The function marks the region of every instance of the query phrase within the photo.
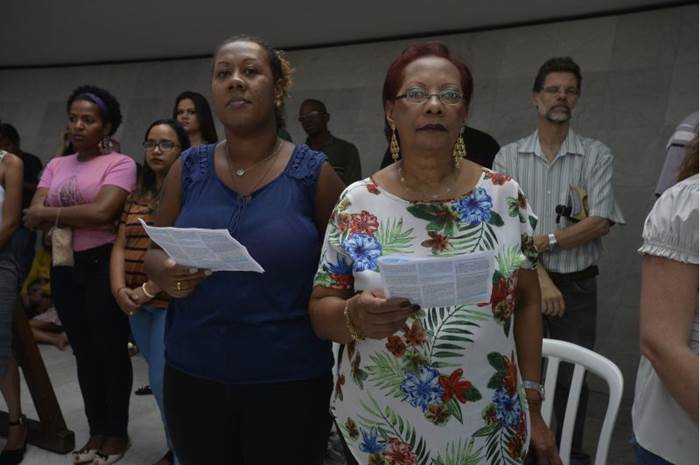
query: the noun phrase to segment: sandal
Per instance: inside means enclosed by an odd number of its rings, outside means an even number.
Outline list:
[[[150,385],[143,385],[135,390],[134,394],[138,396],[152,395],[152,390]]]
[[[90,438],[83,448],[79,450],[73,450],[72,456],[73,464],[77,465],[92,464],[94,460],[99,449],[99,446],[94,448],[89,448],[90,441],[94,439],[99,441],[100,443],[104,441],[104,439],[96,436]]]
[[[95,455],[94,462],[93,460],[92,465],[111,465],[117,462],[122,459],[127,451],[130,447],[130,442],[128,438],[127,438],[124,450],[118,453],[110,454],[105,454],[98,451]]]
[[[26,430],[25,437],[22,446],[16,449],[9,450],[5,449],[0,454],[0,465],[15,465],[22,462],[26,449],[28,438],[28,430]],[[12,422],[8,422],[8,435],[9,433],[9,428],[21,426],[27,429],[26,422],[25,423],[26,417],[21,414],[17,421]]]

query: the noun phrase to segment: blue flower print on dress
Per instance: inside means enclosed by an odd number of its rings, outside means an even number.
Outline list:
[[[382,249],[381,245],[373,236],[363,233],[352,234],[343,241],[343,247],[347,253],[353,260],[353,270],[357,272],[368,270],[374,270],[377,268],[376,261],[382,254]]]
[[[513,393],[513,395],[509,394],[505,387],[501,387],[496,390],[493,397],[493,403],[496,408],[496,418],[500,423],[513,429],[516,429],[520,421],[521,413],[521,404],[517,392]]]
[[[400,384],[400,388],[413,407],[419,407],[424,413],[430,404],[441,404],[444,391],[443,387],[439,384],[439,371],[433,368],[421,367],[420,372],[417,374],[408,370],[405,380]]]
[[[461,221],[473,226],[483,222],[488,222],[491,218],[491,214],[493,203],[491,198],[483,187],[477,187],[472,193],[454,203],[453,206],[459,215]]]
[[[374,427],[368,432],[364,431],[366,430],[361,430],[362,440],[359,447],[361,451],[370,454],[376,454],[381,453],[385,450],[385,445],[379,440],[377,431]]]
[[[343,275],[352,275],[352,267],[350,263],[348,263],[347,258],[340,254],[336,252],[336,264],[333,264],[327,261],[327,267],[329,271],[334,274]]]

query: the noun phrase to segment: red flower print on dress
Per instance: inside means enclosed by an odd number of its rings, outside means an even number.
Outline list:
[[[380,194],[380,190],[379,190],[377,185],[373,182],[371,182],[367,184],[367,188],[368,192],[375,195],[379,195]]]
[[[346,431],[347,431],[350,438],[354,440],[356,440],[359,436],[359,431],[356,424],[352,418],[350,417],[349,416],[345,424]]]
[[[435,425],[442,425],[448,422],[451,415],[450,411],[445,403],[440,403],[438,404],[430,404],[427,409],[425,413],[425,417]]]
[[[333,288],[344,289],[352,288],[353,283],[355,278],[351,275],[347,275],[341,274],[331,273],[331,277],[335,284],[332,286]]]
[[[511,458],[515,458],[519,457],[522,451],[523,442],[521,437],[517,434],[510,437],[507,443],[508,452]]]
[[[515,307],[515,301],[513,297],[514,285],[512,287],[510,280],[508,280],[501,278],[494,284],[491,297],[490,303],[492,307],[492,314],[499,320],[504,321],[510,319]]]
[[[427,340],[427,336],[423,327],[419,320],[414,320],[409,330],[405,332],[405,339],[409,345],[418,346],[422,345]]]
[[[388,337],[386,345],[387,350],[388,350],[396,357],[400,357],[404,354],[406,350],[406,346],[401,337],[396,335],[393,335]]]
[[[456,369],[448,376],[439,376],[439,382],[444,391],[443,396],[443,401],[447,402],[454,396],[459,402],[464,403],[467,401],[466,395],[468,391],[474,389],[472,383],[467,380],[460,380],[463,373],[463,369]]]
[[[523,209],[526,208],[527,203],[524,194],[520,191],[519,190],[517,199],[518,201],[518,206]]]
[[[397,438],[388,438],[386,441],[387,450],[384,451],[384,455],[389,459],[389,465],[414,465],[416,461],[416,454],[411,449],[410,445],[401,441]]]
[[[430,236],[430,239],[424,241],[420,244],[424,247],[430,247],[433,253],[438,253],[447,250],[449,246],[449,242],[446,236],[434,231],[428,231],[428,235]]]
[[[378,228],[379,224],[377,217],[371,214],[365,210],[363,210],[358,214],[352,214],[350,222],[350,229],[352,233],[364,233],[369,235],[373,235]]]
[[[335,387],[335,398],[341,400],[339,401],[343,401],[343,398],[342,387],[345,383],[345,378],[344,374],[340,374],[336,382]]]
[[[508,449],[509,453],[512,458],[516,459],[522,455],[523,451],[523,446],[527,436],[526,423],[526,418],[524,412],[521,413],[516,433],[510,438],[507,444]]]
[[[491,180],[494,185],[502,185],[511,180],[512,177],[504,174],[487,171],[484,171],[485,177]]]
[[[349,227],[350,225],[351,219],[351,215],[347,213],[340,213],[337,218],[338,228],[341,233],[345,232]]]
[[[515,395],[517,388],[517,373],[518,369],[514,354],[512,353],[510,359],[503,357],[505,365],[505,374],[503,378],[503,384],[505,388],[510,395]]]

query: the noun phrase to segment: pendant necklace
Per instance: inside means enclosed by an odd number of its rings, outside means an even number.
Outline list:
[[[254,168],[258,165],[263,163],[275,157],[279,151],[282,145],[281,139],[277,138],[275,147],[271,153],[267,156],[257,161],[247,168],[246,169],[242,168],[234,169],[231,162],[230,157],[228,154],[228,150],[226,150],[226,157],[229,168],[232,174],[234,174],[238,177],[242,177],[246,175],[250,170]],[[226,148],[228,148],[228,142],[226,142]]]

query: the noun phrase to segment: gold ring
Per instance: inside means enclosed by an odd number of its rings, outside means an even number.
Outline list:
[[[176,290],[178,291],[182,291],[182,283],[179,281],[177,281],[176,284]]]

